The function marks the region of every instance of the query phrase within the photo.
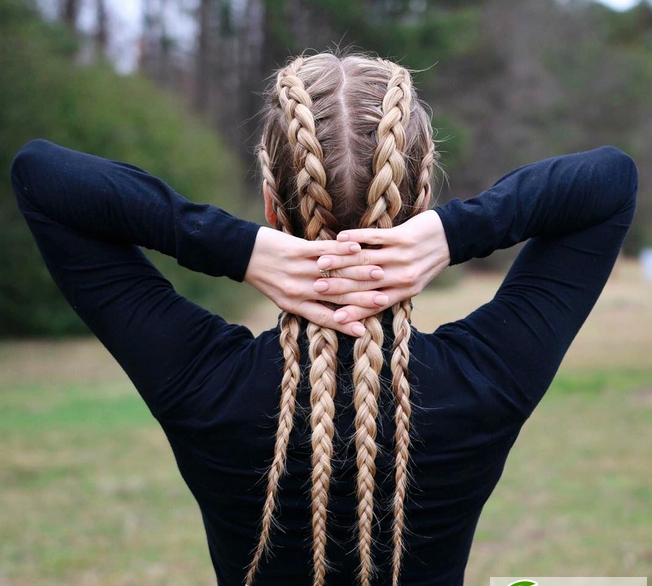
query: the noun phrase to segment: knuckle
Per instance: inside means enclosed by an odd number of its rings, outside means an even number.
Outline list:
[[[402,272],[398,280],[399,284],[404,287],[406,287],[410,285],[411,281],[407,272]]]
[[[315,312],[315,317],[313,321],[314,321],[320,325],[324,325],[328,324],[328,312],[324,310],[319,310]]]
[[[295,278],[301,274],[301,270],[299,266],[298,266],[294,263],[288,263],[287,268],[287,272],[291,277]]]
[[[277,304],[280,309],[285,312],[292,313],[293,313],[294,307],[288,300],[284,298],[278,301]]]
[[[347,307],[347,312],[349,319],[349,321],[358,321],[364,317],[364,316],[358,307],[354,306],[351,306]]]
[[[418,271],[413,267],[409,267],[404,271],[403,280],[404,284],[409,285],[413,285],[416,280],[418,275]]]
[[[290,282],[285,285],[283,289],[285,293],[288,298],[293,298],[295,299],[301,297],[302,293],[302,289],[301,286],[294,282]]]

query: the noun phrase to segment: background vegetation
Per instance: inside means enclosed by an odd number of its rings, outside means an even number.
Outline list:
[[[192,199],[218,204],[237,213],[244,190],[240,162],[226,147],[216,134],[185,110],[180,99],[143,76],[118,76],[106,62],[82,65],[73,63],[81,44],[61,23],[45,23],[31,3],[20,0],[0,0],[0,137],[0,168],[5,169],[0,178],[0,336],[44,334],[82,333],[86,329],[57,290],[16,207],[7,171],[13,157],[20,147],[31,138],[44,137],[69,147],[114,159],[128,161],[166,179],[176,190]],[[225,279],[216,280],[181,269],[174,261],[155,254],[156,263],[181,291],[206,306],[233,314],[236,307],[233,285]]]
[[[514,167],[536,159],[610,143],[622,148],[640,163],[640,196],[637,217],[624,249],[631,255],[652,242],[652,126],[652,6],[648,1],[623,14],[584,0],[441,0],[437,1],[381,0],[147,0],[141,2],[139,39],[127,52],[135,53],[136,68],[125,76],[114,72],[120,24],[115,18],[115,0],[0,0],[0,167],[7,169],[16,150],[30,138],[42,136],[70,147],[134,163],[164,178],[188,198],[216,203],[237,214],[260,220],[259,190],[253,173],[252,154],[258,131],[259,94],[272,70],[292,54],[349,45],[396,58],[415,70],[422,97],[431,105],[450,182],[441,186],[439,200],[474,195]],[[6,173],[0,179],[0,336],[76,333],[84,328],[56,291],[17,212]],[[227,279],[213,280],[178,269],[172,261],[156,258],[178,288],[198,302],[231,317],[252,299],[234,291]],[[504,267],[514,256],[515,250],[498,253],[478,263],[486,267]]]

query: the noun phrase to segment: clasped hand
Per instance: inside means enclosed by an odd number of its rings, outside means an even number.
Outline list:
[[[399,226],[389,229],[361,229],[342,231],[334,241],[306,241],[269,228],[260,228],[245,277],[246,281],[267,296],[282,310],[299,315],[317,324],[354,336],[361,336],[364,332],[363,318],[374,315],[405,299],[415,296],[450,263],[450,254],[441,219],[435,211],[429,210],[416,216]],[[329,278],[321,278],[320,270],[329,271]],[[333,310],[322,302],[339,305]],[[375,248],[365,248],[361,245],[369,245]]]

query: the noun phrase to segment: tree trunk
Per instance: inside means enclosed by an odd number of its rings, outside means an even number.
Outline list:
[[[198,20],[198,32],[196,56],[196,74],[194,104],[196,111],[201,112],[206,112],[209,100],[211,80],[210,77],[210,44],[211,28],[210,24],[211,18],[211,0],[200,0],[197,16]]]
[[[76,26],[78,14],[79,13],[80,1],[78,0],[63,0],[61,8],[61,17],[64,22],[72,33],[76,35]]]
[[[96,0],[97,28],[95,36],[96,50],[97,59],[100,61],[104,61],[107,57],[108,35],[108,19],[105,0]]]

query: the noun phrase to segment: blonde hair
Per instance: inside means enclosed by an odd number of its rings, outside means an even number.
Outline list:
[[[409,71],[391,61],[359,55],[338,56],[328,53],[297,57],[280,70],[268,91],[264,132],[257,156],[279,230],[312,240],[333,239],[340,230],[358,227],[390,228],[423,210],[431,192],[430,182],[437,160],[430,119],[414,91]],[[357,465],[359,575],[361,586],[369,586],[375,570],[371,554],[375,499],[376,422],[381,381],[384,334],[379,317],[365,319],[366,333],[355,342],[353,370]],[[313,586],[324,586],[326,574],[327,512],[333,448],[338,338],[334,331],[309,323],[307,329],[310,356],[312,472]],[[394,342],[390,364],[396,408],[395,469],[396,488],[393,500],[393,585],[398,586],[403,550],[410,439],[410,387],[408,379],[411,302],[407,300],[392,307]],[[280,479],[284,473],[287,450],[294,417],[297,388],[300,381],[299,317],[286,313],[282,316],[280,342],[285,360],[281,388],[280,410],[273,461],[268,474],[260,535],[245,581],[251,585],[270,539]]]

